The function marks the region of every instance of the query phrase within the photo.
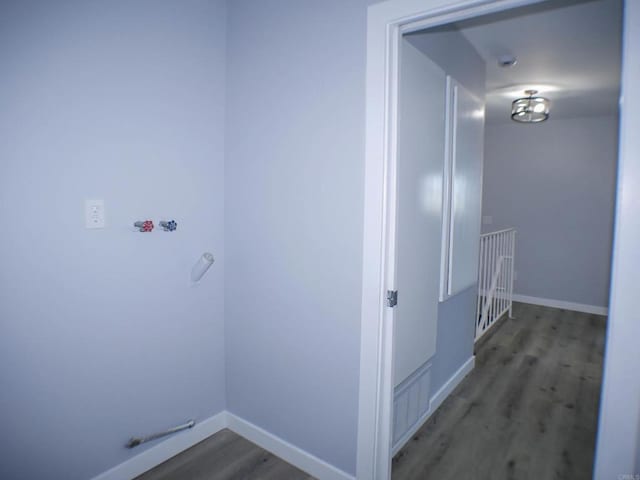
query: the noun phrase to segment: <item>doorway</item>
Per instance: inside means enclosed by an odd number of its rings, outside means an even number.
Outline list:
[[[509,7],[516,7],[528,2],[492,2],[481,7],[472,5],[480,2],[470,2],[466,9],[451,10],[439,9],[430,18],[423,12],[422,19],[412,24],[397,24],[397,38],[393,32],[387,39],[392,47],[389,51],[389,63],[392,67],[385,86],[386,95],[392,99],[399,98],[398,93],[402,80],[402,56],[397,54],[401,51],[404,39],[401,35],[408,34],[415,37],[419,31],[431,26],[433,32],[444,29],[453,21],[459,24],[466,19],[473,18],[468,24],[478,24],[480,13],[492,13],[502,11],[501,17],[513,15],[514,11],[504,12]],[[393,445],[395,439],[393,429],[394,399],[386,396],[398,386],[397,381],[394,377],[394,344],[389,337],[393,338],[393,328],[397,319],[398,311],[380,304],[380,321],[381,329],[373,333],[372,337],[378,334],[376,353],[381,360],[377,386],[379,395],[377,404],[368,413],[384,421],[378,422],[377,439],[386,443],[373,446],[383,453],[388,442]],[[385,145],[382,151],[368,152],[371,158],[375,158],[379,161],[385,158],[391,162],[378,178],[373,180],[383,180],[382,184],[388,186],[387,195],[380,198],[381,204],[387,203],[381,214],[382,225],[386,225],[386,232],[394,232],[398,224],[400,214],[390,206],[397,205],[400,199],[400,193],[393,188],[399,183],[397,153],[402,133],[394,130],[397,123],[402,128],[402,116],[397,104],[390,102],[386,110],[389,121]],[[398,240],[388,234],[381,241],[379,246],[383,252],[387,252],[379,267],[378,274],[379,286],[395,285],[398,264]],[[388,459],[383,456],[371,462],[373,470],[379,472],[389,468]],[[360,449],[359,468],[359,476],[365,464],[364,449]],[[365,332],[363,332],[363,362],[367,357]],[[367,304],[366,299],[367,284],[365,282],[365,295],[363,303],[363,315]],[[383,473],[376,473],[375,478],[385,478]],[[370,111],[380,104],[368,105]],[[366,382],[363,378],[363,387],[367,388]],[[375,215],[370,215],[370,220],[374,220]],[[402,289],[398,296],[402,300]],[[576,4],[582,2],[562,2]],[[391,416],[391,426],[387,423]],[[372,140],[370,147],[375,147]],[[401,76],[396,76],[399,70]],[[362,414],[368,414],[365,409]]]

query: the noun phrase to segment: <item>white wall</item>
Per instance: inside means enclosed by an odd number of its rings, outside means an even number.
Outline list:
[[[473,354],[475,332],[476,285],[438,304],[438,320],[436,344],[436,352],[433,362],[431,382],[431,395],[435,394],[458,370]],[[408,41],[441,67],[448,74],[479,98],[484,98],[486,69],[484,62],[473,46],[469,42],[457,29],[446,26],[406,36]]]
[[[618,196],[616,206],[613,265],[612,271],[611,304],[607,332],[603,387],[594,473],[594,480],[607,480],[625,475],[640,474],[640,379],[638,372],[640,365],[640,350],[637,345],[640,334],[640,313],[638,309],[638,269],[640,265],[640,191],[637,187],[640,183],[640,135],[640,93],[637,88],[640,78],[640,3],[630,0],[625,2],[625,16],[623,30],[623,41],[624,47],[622,77],[620,160],[618,168]]]
[[[448,25],[406,35],[407,40],[427,56],[478,98],[484,99],[486,74],[485,63],[474,47],[458,29]]]
[[[227,152],[225,169],[227,269],[225,292],[228,409],[236,414],[349,473],[355,473],[359,366],[364,160],[364,105],[366,1],[235,0],[229,4],[229,50]]]
[[[130,452],[123,446],[130,436],[161,430],[190,418],[205,419],[225,408],[223,332],[223,140],[225,89],[225,1],[117,0],[108,2],[15,0],[0,2],[0,133],[0,217],[3,223],[0,256],[0,478],[15,479],[87,479],[148,448],[144,445]],[[105,199],[108,227],[103,230],[84,230],[83,199],[95,197]],[[144,234],[129,231],[134,219],[173,217],[180,223],[177,232]],[[218,259],[200,287],[191,289],[187,280],[192,263],[207,249]]]
[[[618,123],[616,116],[551,119],[541,124],[524,125],[513,122],[486,126],[483,215],[493,217],[493,224],[482,227],[487,231],[510,227],[517,227],[515,294],[607,307],[614,208]]]
[[[224,2],[151,0],[99,2],[18,0],[0,4],[0,57],[4,60],[0,86],[0,212],[4,225],[0,254],[0,403],[1,478],[88,478],[128,458],[133,454],[122,447],[130,435],[153,431],[194,416],[199,421],[225,408],[222,303],[224,253],[222,231],[225,71]],[[366,4],[374,1],[232,1],[229,68],[231,111],[227,118],[229,145],[225,179],[228,183],[226,237],[231,244],[226,292],[228,341],[228,409],[349,472],[354,472],[360,332],[360,309]],[[180,223],[178,232],[145,237],[128,231],[134,218],[171,215]],[[81,205],[86,196],[106,199],[109,229],[84,231]],[[203,250],[212,250],[217,260],[201,287],[192,290],[185,281],[192,263]]]

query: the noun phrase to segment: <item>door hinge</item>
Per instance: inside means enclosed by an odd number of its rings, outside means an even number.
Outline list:
[[[389,307],[393,307],[397,305],[398,297],[398,291],[396,290],[388,290],[387,293],[387,304]]]

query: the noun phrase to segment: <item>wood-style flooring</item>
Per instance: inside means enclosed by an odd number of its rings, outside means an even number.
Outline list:
[[[606,317],[524,304],[514,304],[514,319],[506,319],[477,347],[475,368],[408,443],[393,459],[393,480],[588,480],[592,478],[592,471],[603,360]]]
[[[514,319],[505,319],[476,347],[476,367],[409,442],[393,459],[392,480],[591,480],[602,367],[606,317],[522,304],[514,304]],[[312,477],[228,430],[223,430],[141,476],[137,480],[312,480]]]
[[[232,432],[225,429],[208,438],[151,470],[140,476],[135,480],[292,480],[313,480],[312,477],[270,453]]]

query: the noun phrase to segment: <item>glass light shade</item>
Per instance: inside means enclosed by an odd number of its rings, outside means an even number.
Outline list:
[[[531,93],[528,91],[524,93],[530,93],[531,96],[517,99],[512,102],[512,112],[511,116],[512,120],[523,123],[539,123],[549,118],[549,109],[550,101],[546,98],[533,96],[536,92]]]

